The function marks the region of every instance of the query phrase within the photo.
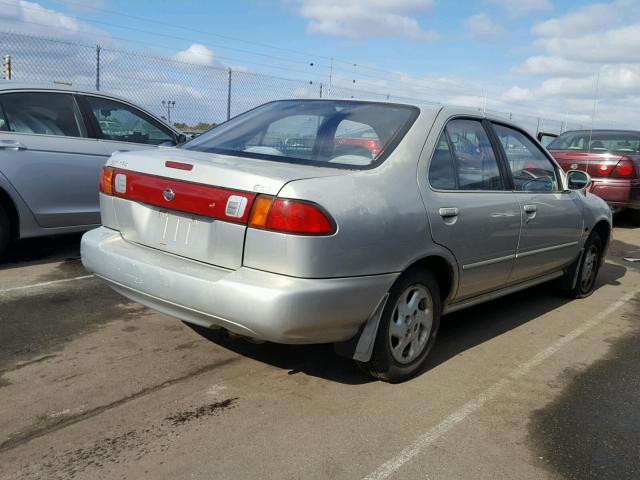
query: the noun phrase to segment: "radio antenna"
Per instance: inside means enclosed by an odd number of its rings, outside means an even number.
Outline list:
[[[595,118],[598,98],[599,79],[600,75],[600,69],[597,73],[595,85],[594,98],[593,108],[591,122],[591,126],[589,134],[588,147],[588,152],[591,153],[591,144]]]

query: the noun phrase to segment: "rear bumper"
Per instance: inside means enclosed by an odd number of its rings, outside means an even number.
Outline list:
[[[610,206],[620,208],[629,208],[640,209],[640,180],[608,179],[600,179],[594,178],[593,183],[590,189],[590,192],[604,199]]]
[[[188,322],[210,327],[221,327],[238,334],[262,340],[294,344],[339,342],[352,338],[367,319],[398,276],[394,274],[328,279],[306,279],[290,277],[243,267],[236,270],[226,270],[125,241],[117,231],[102,227],[86,233],[82,238],[81,251],[83,264],[87,269],[108,282],[116,291],[136,302]]]

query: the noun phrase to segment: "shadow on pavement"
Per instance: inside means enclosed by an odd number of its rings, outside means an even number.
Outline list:
[[[69,234],[56,236],[25,239],[14,242],[9,248],[6,254],[0,261],[0,270],[21,267],[27,265],[43,264],[65,260],[76,260],[80,258],[80,240],[83,234]]]
[[[533,288],[443,317],[438,340],[426,364],[423,372],[436,367],[454,356],[516,328],[570,301],[557,291],[554,282]],[[199,334],[222,347],[264,363],[287,370],[289,374],[301,373],[345,384],[355,385],[374,381],[361,371],[352,360],[338,356],[331,345],[290,346],[270,343],[254,344],[244,340],[230,337],[224,331],[216,331],[190,326]],[[608,262],[603,268],[598,278],[597,289],[604,285],[619,285],[618,280],[624,276],[626,268]]]
[[[634,224],[631,217],[629,210],[623,210],[613,216],[613,228],[632,229],[637,228],[640,233],[640,226]]]

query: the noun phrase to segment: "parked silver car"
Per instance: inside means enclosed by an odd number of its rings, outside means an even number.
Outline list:
[[[84,267],[106,280],[115,290],[138,302],[201,327],[220,328],[254,339],[293,344],[335,342],[339,352],[353,356],[370,374],[387,381],[400,381],[417,372],[434,344],[441,315],[554,279],[560,279],[573,298],[590,295],[610,237],[611,213],[605,202],[585,192],[590,177],[582,171],[565,175],[548,153],[524,131],[502,120],[480,117],[476,111],[357,101],[289,100],[269,103],[241,115],[178,148],[113,155],[103,172],[100,195],[103,227],[84,234],[81,250]]]
[[[100,221],[97,183],[101,169],[113,151],[146,149],[156,145],[175,145],[185,140],[184,135],[151,114],[123,99],[94,92],[83,92],[65,87],[29,85],[0,80],[0,256],[11,238],[22,238],[82,231],[99,225]]]

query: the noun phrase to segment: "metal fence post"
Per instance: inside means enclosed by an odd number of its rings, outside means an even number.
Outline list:
[[[323,93],[323,85],[321,81],[319,89],[319,98],[322,99]]]
[[[99,91],[100,89],[100,55],[101,49],[100,45],[96,45],[96,90]]]
[[[228,70],[228,86],[227,107],[227,120],[229,120],[231,115],[231,101],[232,79],[232,71],[230,67]]]
[[[540,117],[538,117],[537,120],[536,133],[536,137],[539,132],[540,124]]]
[[[12,78],[12,73],[11,56],[7,54],[4,58],[4,79],[7,80],[11,80]]]

